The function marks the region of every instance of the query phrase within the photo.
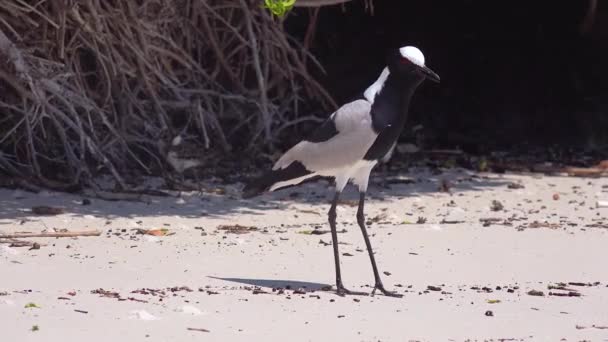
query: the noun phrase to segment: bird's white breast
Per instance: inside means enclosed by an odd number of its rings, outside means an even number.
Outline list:
[[[390,73],[388,68],[386,66],[381,73],[378,79],[364,91],[364,96],[367,100],[368,101],[373,104],[375,99],[375,96],[380,93]]]

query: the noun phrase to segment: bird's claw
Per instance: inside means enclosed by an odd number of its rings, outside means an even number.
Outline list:
[[[371,296],[374,296],[376,290],[380,291],[382,294],[388,297],[402,298],[404,296],[403,295],[393,291],[389,291],[385,289],[382,283],[376,283],[371,293]]]
[[[338,285],[336,291],[337,295],[341,296],[350,295],[368,296],[369,295],[365,292],[356,291],[352,291],[348,289],[347,289],[342,285]]]

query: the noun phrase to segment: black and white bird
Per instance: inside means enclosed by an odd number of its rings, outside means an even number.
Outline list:
[[[417,47],[406,46],[389,53],[387,64],[376,81],[364,91],[361,97],[339,108],[307,138],[298,143],[281,156],[271,170],[248,183],[243,190],[243,198],[249,198],[267,191],[273,191],[299,184],[314,177],[329,177],[335,180],[335,192],[328,215],[333,244],[337,294],[364,294],[346,289],[342,282],[340,268],[336,223],[336,207],[341,193],[350,179],[358,188],[360,195],[357,214],[357,222],[361,229],[372,265],[375,281],[373,293],[377,290],[388,296],[401,296],[384,288],[376,263],[365,225],[364,203],[370,172],[378,162],[389,158],[405,125],[410,102],[416,88],[426,79],[436,82],[441,81],[437,74],[425,66],[425,57]]]

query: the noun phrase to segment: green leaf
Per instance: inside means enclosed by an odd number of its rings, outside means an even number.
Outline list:
[[[270,12],[274,14],[275,16],[282,17],[294,6],[295,2],[295,0],[264,0],[264,7],[270,10]]]
[[[39,308],[41,307],[36,304],[37,303],[29,302],[31,303],[27,303],[25,306],[25,308]]]

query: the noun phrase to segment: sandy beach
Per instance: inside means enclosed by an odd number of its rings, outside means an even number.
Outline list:
[[[326,219],[330,195],[329,183],[322,181],[248,200],[239,199],[241,185],[206,184],[207,192],[177,193],[167,197],[146,196],[139,201],[107,201],[68,194],[52,192],[33,193],[0,188],[0,233],[101,230],[99,237],[19,238],[39,245],[18,247],[6,241],[0,243],[0,340],[5,341],[349,341],[583,341],[608,341],[608,208],[597,208],[597,201],[608,197],[608,180],[604,178],[478,173],[456,169],[437,175],[425,169],[413,169],[406,177],[385,179],[380,173],[372,179],[366,209],[369,231],[386,287],[404,294],[403,299],[374,296],[338,296],[327,287],[335,284],[331,240]],[[374,280],[362,237],[355,219],[357,193],[349,186],[338,212],[339,239],[345,286],[370,293]],[[31,210],[37,206],[59,207],[64,211],[56,215],[38,215]]]

